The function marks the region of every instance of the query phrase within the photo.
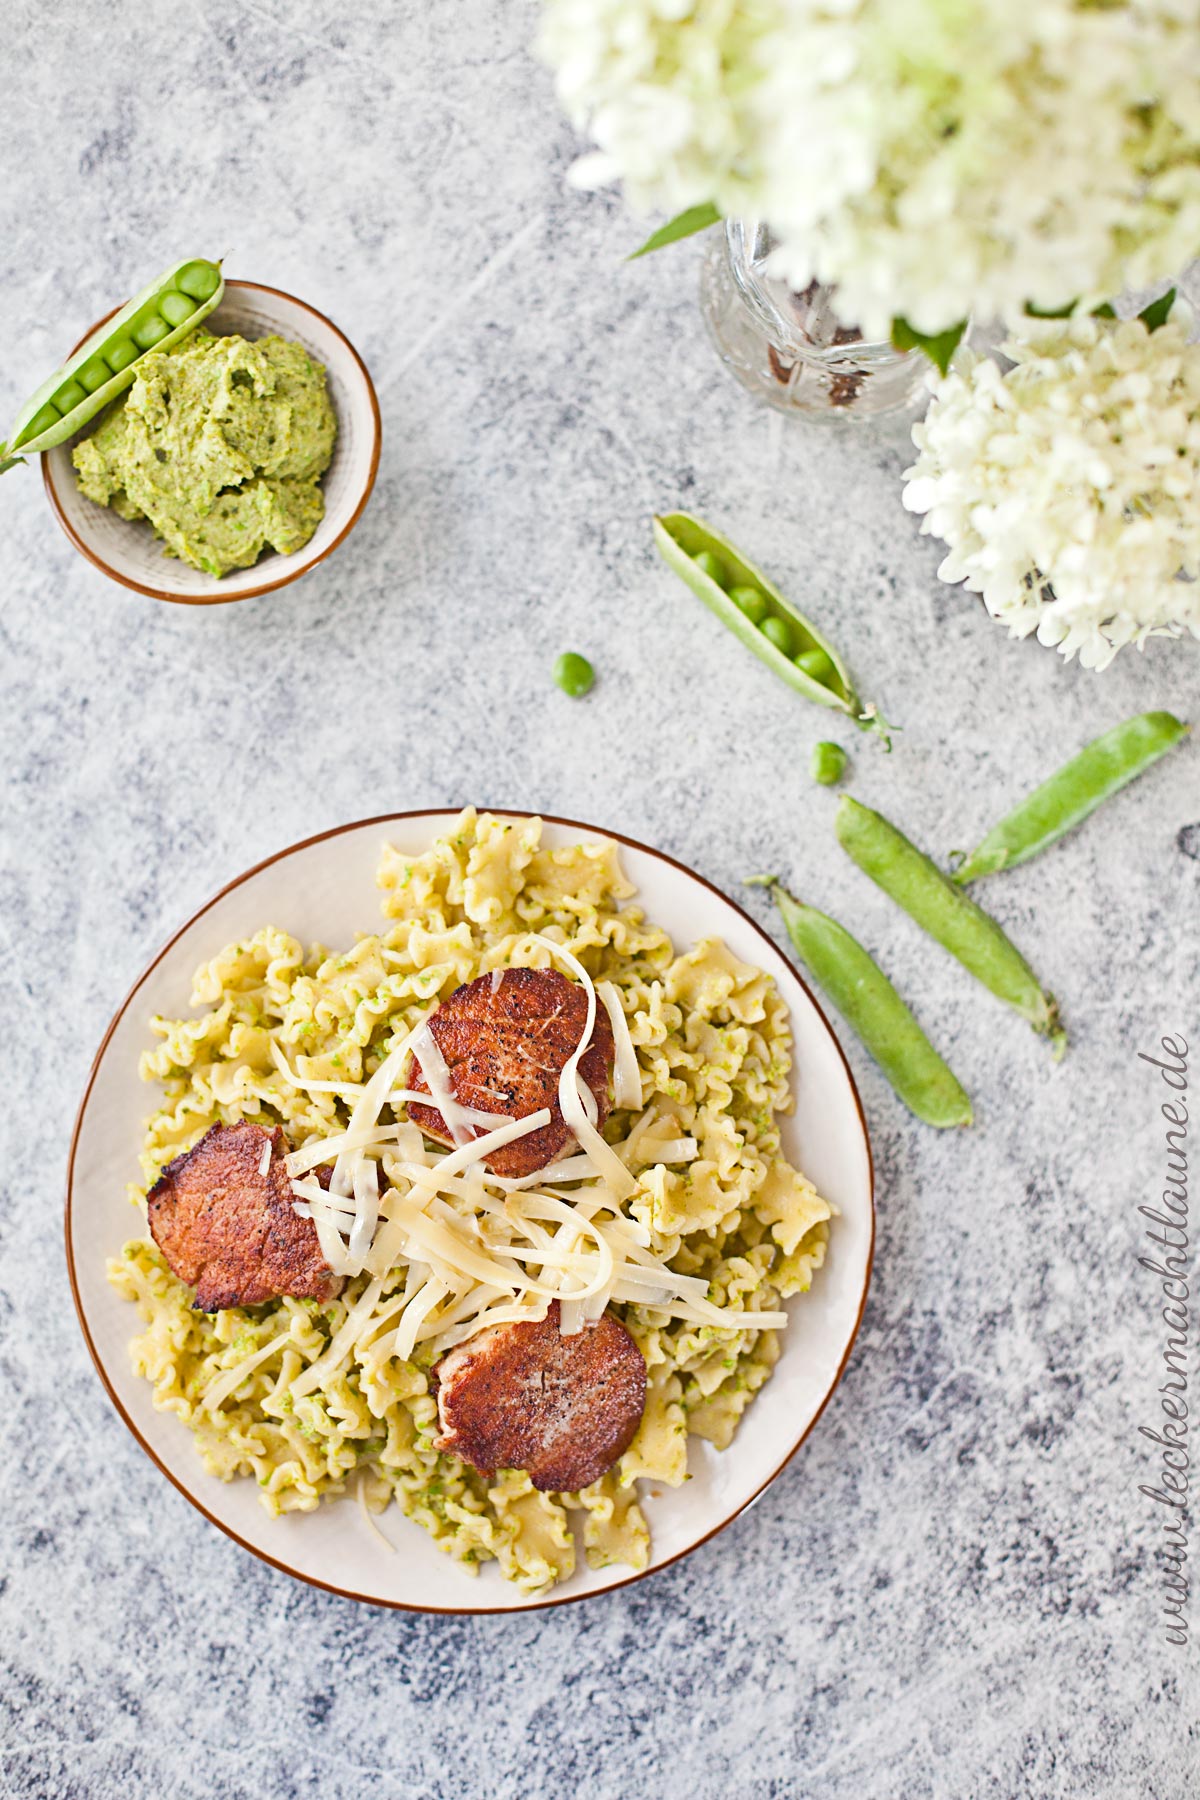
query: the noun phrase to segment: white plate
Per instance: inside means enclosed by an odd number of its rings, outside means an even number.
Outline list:
[[[294,554],[265,553],[249,569],[235,570],[218,579],[164,554],[162,544],[145,521],[129,521],[85,498],[78,488],[71,459],[72,440],[42,455],[45,490],[59,523],[75,547],[108,577],[152,598],[186,604],[221,604],[264,594],[294,581],[333,552],[357,522],[372,492],[380,455],[382,419],[370,375],[353,345],[329,319],[301,300],[269,287],[231,279],[219,305],[202,325],[217,335],[239,334],[251,340],[274,334],[299,343],[326,369],[328,391],[339,426],[331,463],[320,483],[326,511],[312,538]]]
[[[127,1426],[162,1471],[205,1516],[243,1546],[298,1579],[370,1603],[428,1611],[503,1612],[555,1604],[612,1589],[638,1577],[626,1568],[578,1569],[571,1581],[532,1602],[488,1565],[473,1579],[394,1507],[379,1517],[397,1552],[391,1557],[375,1542],[351,1497],[324,1504],[315,1513],[269,1518],[251,1480],[220,1481],[204,1473],[190,1434],[174,1416],[153,1409],[150,1384],[132,1373],[128,1345],[139,1325],[135,1309],[108,1286],[103,1265],[137,1226],[124,1187],[138,1175],[137,1154],[153,1094],[136,1073],[152,1012],[175,1017],[185,1012],[193,970],[227,943],[274,922],[306,943],[347,944],[380,919],[375,870],[383,841],[417,854],[458,817],[451,812],[415,812],[363,821],[297,844],[245,873],[201,909],[150,962],[104,1035],[78,1115],[68,1171],[66,1242],[71,1281],[83,1331],[103,1382]],[[789,1006],[795,1041],[795,1115],[783,1121],[784,1149],[838,1208],[827,1259],[808,1294],[793,1301],[780,1363],[745,1415],[730,1450],[718,1452],[696,1438],[688,1446],[694,1478],[677,1490],[641,1483],[652,1539],[649,1573],[696,1548],[748,1506],[781,1470],[818,1418],[844,1368],[865,1306],[874,1235],[872,1163],[868,1135],[853,1078],[828,1021],[794,970],[757,925],[709,884],[664,855],[614,833],[570,821],[546,820],[544,840],[550,847],[586,836],[617,837],[640,903],[683,949],[706,934],[720,934],[736,955],[772,973]]]

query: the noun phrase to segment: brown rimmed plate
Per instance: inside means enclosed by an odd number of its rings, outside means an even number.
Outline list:
[[[238,334],[253,340],[273,333],[303,345],[326,369],[329,392],[339,429],[332,462],[321,483],[326,514],[308,544],[290,555],[267,552],[252,566],[217,579],[163,553],[163,546],[145,521],[130,522],[85,498],[79,491],[71,461],[71,442],[42,455],[44,487],[56,518],[75,548],[105,575],[124,586],[161,601],[198,605],[222,604],[266,594],[298,579],[336,550],[360,518],[374,486],[380,456],[382,432],[379,405],[371,378],[358,352],[333,322],[308,304],[278,290],[255,283],[230,280],[219,307],[204,321],[204,328],[218,335]],[[80,344],[106,321],[100,320],[80,340]]]
[[[153,1094],[136,1072],[152,1013],[185,1014],[194,969],[228,943],[273,922],[307,943],[345,944],[380,919],[374,873],[383,841],[417,854],[459,816],[452,812],[420,811],[378,817],[329,831],[282,850],[237,878],[203,906],[154,956],[114,1016],[97,1053],[76,1122],[69,1162],[65,1222],[68,1268],[82,1329],[103,1383],[127,1427],[158,1467],[210,1522],[272,1566],[320,1588],[372,1604],[429,1612],[494,1613],[558,1604],[607,1591],[640,1578],[627,1568],[579,1569],[569,1582],[532,1601],[487,1565],[475,1579],[438,1549],[423,1530],[390,1507],[378,1521],[397,1549],[384,1551],[348,1496],[314,1512],[270,1519],[249,1479],[223,1483],[205,1474],[189,1433],[175,1417],[153,1409],[150,1384],[132,1373],[128,1345],[139,1324],[134,1307],[119,1298],[105,1279],[105,1259],[139,1228],[126,1194]],[[771,972],[789,1006],[795,1040],[795,1114],[783,1122],[784,1147],[839,1209],[826,1262],[808,1294],[793,1301],[781,1361],[746,1413],[729,1451],[691,1440],[692,1479],[678,1490],[640,1484],[652,1535],[650,1573],[699,1547],[750,1505],[789,1462],[822,1412],[845,1367],[865,1306],[875,1233],[870,1142],[855,1084],[833,1031],[814,998],[769,937],[740,908],[672,858],[621,835],[569,820],[546,819],[544,842],[553,845],[604,835],[617,839],[640,905],[683,947],[706,935],[720,934],[737,955]]]

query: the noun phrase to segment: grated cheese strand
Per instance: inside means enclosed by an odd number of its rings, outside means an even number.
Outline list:
[[[619,1199],[627,1199],[636,1189],[636,1183],[625,1166],[589,1120],[580,1090],[586,1086],[578,1072],[579,1063],[592,1038],[596,1017],[596,990],[583,964],[567,949],[538,934],[531,934],[531,940],[541,945],[565,963],[584,985],[587,995],[587,1015],[580,1041],[561,1071],[558,1091],[559,1105],[565,1121],[570,1125],[582,1150],[588,1154],[601,1177]]]
[[[612,982],[604,981],[596,983],[596,992],[606,1008],[614,1035],[615,1053],[613,1085],[614,1105],[619,1108],[640,1108],[642,1104],[641,1076],[625,1013],[618,991]]]
[[[294,1398],[302,1397],[322,1386],[325,1380],[336,1371],[340,1363],[352,1348],[380,1297],[383,1278],[377,1277],[369,1283],[322,1355],[299,1374],[292,1383],[290,1390]]]
[[[231,1395],[246,1377],[284,1345],[292,1341],[290,1323],[287,1329],[244,1359],[234,1368],[222,1374],[205,1392],[202,1402],[202,1409],[214,1414],[225,1399]]]

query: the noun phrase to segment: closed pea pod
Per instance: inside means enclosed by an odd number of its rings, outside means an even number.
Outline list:
[[[134,381],[141,355],[153,349],[170,350],[218,305],[225,289],[219,265],[191,259],[168,270],[93,332],[75,354],[42,384],[20,411],[5,444],[0,445],[0,474],[27,455],[47,450],[71,437]]]
[[[1137,715],[1094,740],[1002,819],[955,871],[952,879],[962,887],[974,880],[1027,861],[1086,819],[1102,802],[1129,783],[1189,734],[1190,727],[1165,710]]]
[[[818,704],[841,711],[860,728],[877,732],[886,748],[890,748],[889,730],[874,705],[861,701],[839,652],[800,611],[784,598],[777,588],[727,541],[700,520],[684,513],[673,513],[654,518],[654,540],[665,561],[736,636],[792,688]]]
[[[779,908],[790,939],[797,954],[870,1053],[903,1103],[921,1120],[941,1129],[970,1125],[973,1117],[969,1096],[932,1045],[898,992],[861,944],[835,920],[795,899],[774,877],[756,877],[751,884],[767,886]]]
[[[998,998],[1016,1010],[1040,1034],[1051,1038],[1057,1059],[1067,1047],[1054,998],[1043,991],[1032,969],[996,922],[954,884],[923,852],[881,815],[846,796],[839,803],[835,824],[839,842],[860,868],[927,932]]]

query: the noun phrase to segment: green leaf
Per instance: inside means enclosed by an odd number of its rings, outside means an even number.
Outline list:
[[[1079,304],[1077,300],[1057,309],[1041,309],[1031,302],[1027,302],[1024,309],[1026,316],[1044,320],[1067,319],[1074,316]],[[1090,316],[1114,320],[1117,316],[1111,304],[1104,302],[1092,310]]]
[[[893,347],[902,351],[921,349],[944,376],[947,372],[952,356],[967,330],[967,321],[964,320],[940,333],[929,335],[918,332],[901,316],[892,320],[891,340]]]
[[[1153,332],[1165,324],[1176,299],[1176,288],[1173,286],[1157,299],[1145,307],[1137,316],[1146,325],[1148,332]]]
[[[6,456],[7,445],[0,440],[0,474],[6,473],[10,469],[24,463],[25,457],[17,455]]]
[[[650,235],[643,244],[625,260],[633,260],[704,230],[721,220],[722,216],[718,209],[710,203],[704,203],[685,210]]]

